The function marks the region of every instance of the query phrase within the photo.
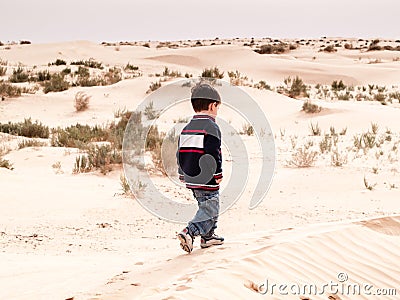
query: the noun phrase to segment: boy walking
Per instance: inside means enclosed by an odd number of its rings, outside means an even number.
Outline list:
[[[221,100],[220,96],[216,90],[209,84],[202,83],[193,88],[191,96],[191,101],[195,114],[190,122],[185,126],[180,135],[179,140],[177,156],[179,176],[180,180],[186,183],[186,187],[192,190],[194,196],[198,203],[198,210],[194,217],[182,231],[177,235],[180,241],[180,245],[183,250],[189,253],[193,250],[193,244],[195,236],[201,236],[200,248],[206,248],[215,245],[222,245],[225,239],[213,233],[217,227],[219,211],[219,184],[222,178],[221,133],[219,128],[215,121]]]

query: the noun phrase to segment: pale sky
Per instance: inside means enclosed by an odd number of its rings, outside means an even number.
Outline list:
[[[5,42],[10,41],[29,40],[35,43],[77,40],[88,40],[96,42],[109,41],[107,42],[150,40],[182,40],[187,39],[251,37],[294,38],[318,38],[324,36],[335,37],[386,38],[400,39],[400,27],[399,22],[400,0],[337,0],[333,1],[315,0],[247,0],[243,1],[213,0],[194,1],[188,0],[116,0],[110,1],[94,0],[0,0],[0,41]]]

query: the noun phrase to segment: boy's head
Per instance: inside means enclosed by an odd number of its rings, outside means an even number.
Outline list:
[[[191,99],[192,106],[195,112],[208,111],[212,111],[216,109],[221,102],[220,94],[210,85],[205,83],[197,84],[192,90]]]

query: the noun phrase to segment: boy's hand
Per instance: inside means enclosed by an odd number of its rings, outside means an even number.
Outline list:
[[[218,179],[215,180],[218,185],[222,180],[222,178]]]

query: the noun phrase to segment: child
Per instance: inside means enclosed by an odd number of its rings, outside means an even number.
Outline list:
[[[186,187],[192,190],[194,196],[198,203],[198,210],[195,216],[188,224],[177,236],[180,241],[180,245],[183,250],[189,253],[193,250],[193,243],[196,236],[201,236],[201,248],[206,248],[215,245],[222,245],[225,239],[215,234],[214,231],[216,229],[219,211],[219,184],[222,180],[221,131],[215,121],[221,100],[220,96],[216,90],[208,84],[202,83],[193,88],[191,96],[191,101],[195,114],[190,122],[184,127],[179,138],[178,150],[177,155],[179,176],[181,181],[186,183]]]

